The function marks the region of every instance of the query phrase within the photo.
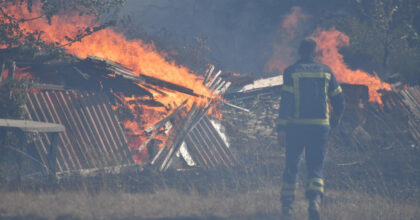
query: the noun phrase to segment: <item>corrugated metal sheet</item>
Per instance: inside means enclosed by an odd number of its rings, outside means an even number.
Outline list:
[[[414,114],[416,118],[420,120],[420,87],[418,86],[414,86],[416,87],[410,87],[401,91],[400,93],[404,98],[403,100],[405,104],[409,107],[410,111]]]
[[[210,120],[207,116],[203,116],[191,129],[186,136],[184,140],[187,149],[192,159],[197,166],[203,168],[208,169],[220,167],[233,167],[239,165],[237,158],[232,152]]]
[[[398,92],[394,91],[389,92],[385,92],[383,98],[384,108],[390,113],[397,114],[401,117],[402,115],[408,123],[408,128],[413,139],[415,141],[418,143],[420,142],[420,87],[416,86],[414,87],[410,87],[402,90]]]
[[[67,130],[59,134],[59,138],[57,148],[57,172],[65,172],[86,169],[106,167],[111,167],[120,165],[133,164],[134,160],[128,146],[122,129],[112,109],[108,98],[106,95],[99,93],[75,91],[65,91],[47,90],[27,94],[27,100],[26,109],[29,119],[36,121],[56,123],[64,125]],[[42,163],[47,164],[47,155],[50,138],[47,134],[39,134],[35,141],[35,148]]]

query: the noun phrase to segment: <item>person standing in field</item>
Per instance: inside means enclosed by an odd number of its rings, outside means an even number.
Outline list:
[[[307,171],[307,180],[306,197],[309,203],[308,208],[309,220],[317,220],[321,219],[320,212],[320,204],[324,193],[323,166],[328,144],[328,139],[330,128],[336,127],[339,123],[344,110],[344,101],[342,90],[330,68],[314,60],[317,47],[315,40],[309,38],[303,40],[299,47],[299,51],[300,60],[286,69],[283,76],[284,82],[281,93],[282,97],[280,105],[280,110],[277,128],[279,133],[285,132],[286,158],[281,195],[283,219],[289,219],[292,213],[295,196],[296,185],[300,159],[304,149],[305,155]],[[330,103],[332,107],[332,114],[330,114]]]

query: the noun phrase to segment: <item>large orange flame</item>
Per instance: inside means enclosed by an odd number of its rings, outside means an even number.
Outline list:
[[[126,133],[130,147],[135,151],[144,140],[144,130],[161,119],[168,114],[168,109],[172,109],[187,100],[186,107],[191,107],[194,102],[200,105],[204,105],[208,103],[208,97],[215,97],[208,88],[202,84],[203,79],[197,76],[185,66],[178,65],[173,62],[168,60],[163,53],[158,53],[153,44],[147,44],[138,39],[128,40],[123,34],[115,32],[111,27],[103,29],[83,38],[82,41],[69,44],[68,40],[65,36],[73,37],[88,27],[97,26],[93,16],[84,15],[80,16],[74,12],[67,12],[57,16],[53,16],[50,24],[44,19],[37,19],[21,23],[21,28],[29,32],[41,32],[42,39],[49,43],[53,43],[57,45],[63,45],[68,52],[79,57],[84,58],[90,55],[99,57],[117,62],[133,70],[133,73],[148,75],[192,89],[200,97],[194,97],[183,93],[165,90],[163,94],[150,90],[153,95],[153,99],[165,105],[165,107],[148,108],[139,104],[136,100],[142,99],[139,97],[122,97],[124,104],[136,118],[123,121],[125,128],[130,130]],[[38,4],[34,4],[32,12],[28,12],[26,5],[22,4],[11,5],[4,10],[13,15],[18,19],[38,17],[41,16],[41,11],[39,1]],[[137,159],[143,156],[140,155]]]
[[[318,29],[313,35],[318,44],[318,50],[322,53],[319,59],[323,63],[329,66],[335,74],[338,81],[342,83],[359,84],[368,86],[369,90],[369,101],[378,103],[382,105],[381,95],[377,90],[391,90],[391,86],[387,83],[382,81],[377,75],[371,75],[361,70],[350,70],[344,61],[343,55],[339,53],[339,48],[342,47],[349,46],[350,40],[348,36],[341,32],[333,28],[329,30],[324,30]]]

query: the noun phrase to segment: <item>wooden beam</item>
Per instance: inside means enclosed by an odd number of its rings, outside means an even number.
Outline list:
[[[203,82],[203,85],[206,85],[212,75],[215,68],[215,66],[211,64],[209,69],[207,70],[205,74],[205,78]]]
[[[29,88],[35,89],[46,90],[61,90],[61,91],[65,90],[65,89],[64,85],[49,84],[43,83],[30,83],[29,86]]]
[[[218,85],[214,87],[214,92],[217,93],[226,83],[226,81],[222,81],[222,82],[218,84]]]
[[[211,90],[214,90],[216,86],[217,87],[223,80],[220,78],[217,79],[210,84],[208,88]]]
[[[193,90],[186,87],[182,86],[166,81],[159,79],[154,77],[148,76],[141,74],[141,76],[144,80],[144,82],[150,84],[166,88],[172,90],[198,97],[198,94],[194,93],[194,91]]]
[[[227,82],[220,90],[214,91],[217,93],[215,94],[222,95],[227,91],[231,84],[231,82]]]
[[[169,167],[168,163],[174,154],[177,151],[185,136],[188,132],[192,125],[194,121],[193,120],[197,115],[200,111],[199,110],[196,106],[193,106],[188,114],[188,116],[184,119],[179,131],[178,131],[176,136],[175,137],[173,142],[168,149],[168,152],[164,157],[159,169],[161,171],[165,171]]]
[[[47,155],[48,164],[49,172],[49,176],[51,181],[55,181],[56,180],[57,162],[57,149],[58,139],[59,134],[57,133],[52,133],[51,142]]]
[[[9,71],[8,75],[8,79],[14,79],[14,77],[16,69],[16,61],[10,61],[8,69]]]
[[[155,129],[147,140],[138,147],[137,151],[140,152],[147,146],[154,137],[158,134],[159,130],[160,129]]]
[[[0,119],[0,127],[3,127],[18,128],[24,131],[29,132],[61,132],[65,131],[65,127],[63,125],[59,124],[50,123],[34,121],[26,120],[5,119]]]
[[[57,172],[56,175],[58,179],[62,179],[70,177],[78,176],[83,177],[93,177],[105,174],[109,174],[114,175],[129,173],[136,173],[139,171],[143,171],[144,169],[143,165],[137,164],[129,164],[127,165],[121,165],[110,167],[92,168],[88,169],[74,170],[62,172]]]
[[[185,137],[191,130],[208,111],[214,103],[213,99],[205,108],[198,108],[194,106],[191,109],[181,128],[170,147],[168,152],[160,167],[160,171],[165,171],[170,167],[172,158],[174,155],[179,149]]]
[[[222,72],[223,71],[219,70],[214,77],[208,86],[210,88],[212,85],[218,78],[221,74]]]
[[[184,107],[187,102],[187,100],[185,100],[181,105],[176,108],[173,112],[166,117],[161,120],[145,130],[146,133],[149,133],[153,131],[153,130],[165,125],[166,122],[172,119],[175,115],[179,113],[182,108]]]
[[[240,110],[245,112],[250,113],[250,110],[249,110],[245,108],[239,107],[241,106],[234,105],[228,102],[223,101],[222,103],[227,106]]]
[[[106,69],[110,71],[127,79],[143,84],[148,84],[157,86],[194,96],[199,96],[193,90],[186,87],[157,78],[139,73],[137,74],[132,73],[133,70],[126,67],[121,64],[108,60],[93,56],[89,56],[83,61],[93,64],[98,68],[102,69]]]
[[[5,68],[5,60],[3,59],[1,59],[0,74],[0,82],[4,81],[3,80],[3,75]]]

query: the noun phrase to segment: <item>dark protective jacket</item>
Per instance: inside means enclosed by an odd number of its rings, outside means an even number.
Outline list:
[[[300,60],[286,69],[283,76],[284,83],[282,87],[282,97],[280,105],[279,121],[278,122],[280,126],[288,124],[313,125],[330,125],[329,103],[331,103],[333,110],[333,115],[334,119],[340,119],[344,109],[344,100],[342,90],[330,68],[325,65],[319,63],[310,58]]]

